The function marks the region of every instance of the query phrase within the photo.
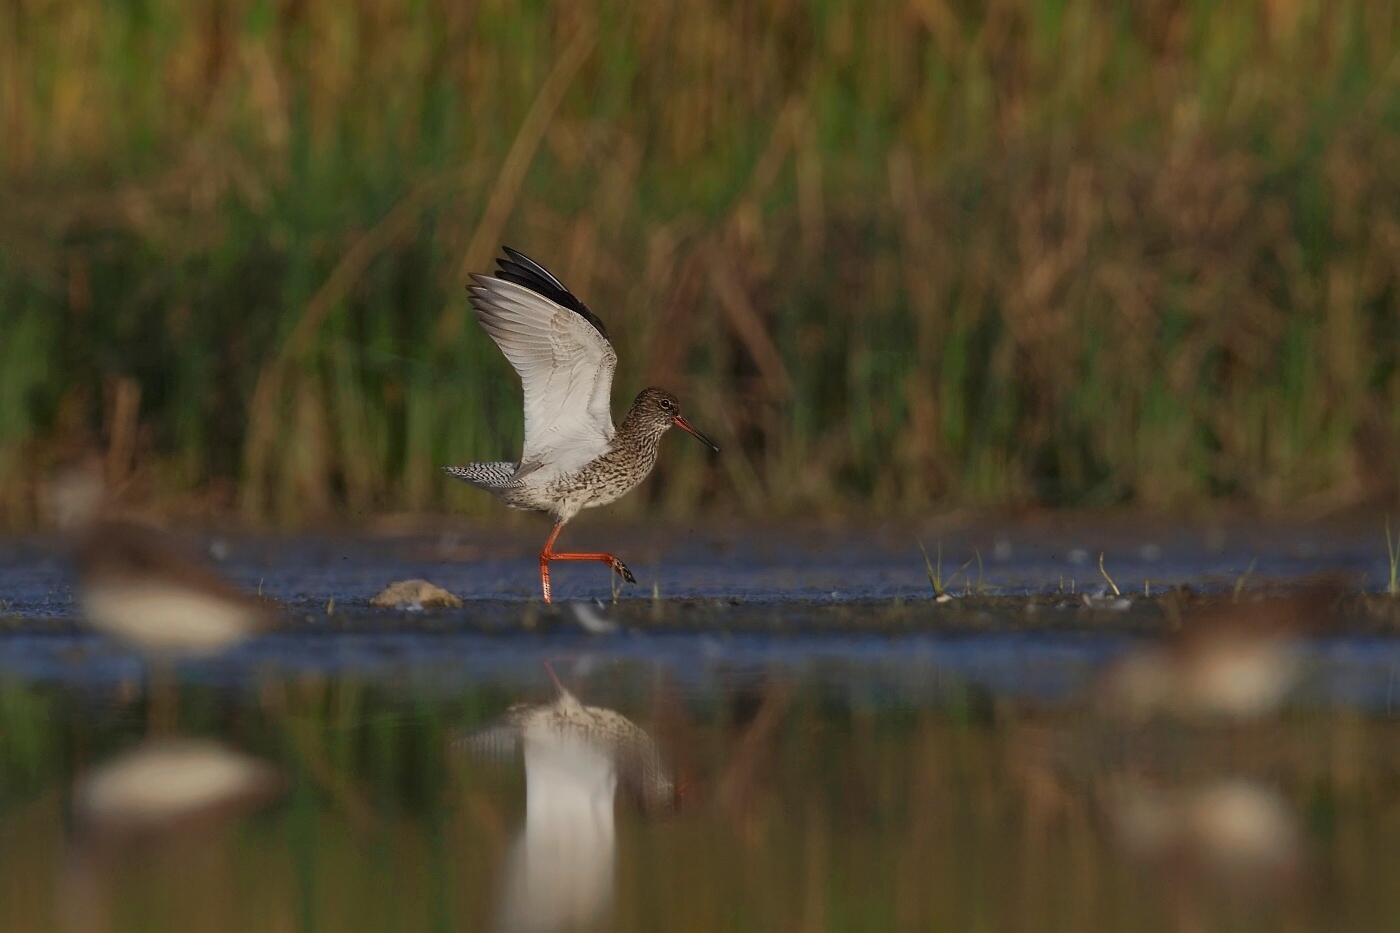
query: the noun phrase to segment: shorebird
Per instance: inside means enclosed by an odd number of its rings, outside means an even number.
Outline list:
[[[688,432],[718,453],[719,447],[683,417],[676,397],[654,386],[640,391],[620,426],[614,427],[610,405],[617,355],[603,322],[545,268],[517,251],[506,247],[494,276],[473,274],[469,291],[476,318],[520,376],[524,399],[524,444],[519,462],[482,462],[444,468],[444,472],[490,493],[510,507],[547,513],[556,522],[539,557],[543,601],[551,602],[549,566],[552,561],[599,561],[633,584],[636,579],[623,562],[611,553],[554,552],[553,547],[564,526],[583,509],[612,503],[642,482],[655,466],[661,436],[674,426]]]
[[[127,643],[148,657],[149,720],[152,733],[161,734],[172,731],[178,710],[172,664],[182,657],[212,655],[273,626],[276,617],[270,602],[243,592],[205,563],[156,530],[128,522],[100,518],[105,491],[100,474],[95,469],[80,467],[63,472],[51,481],[46,493],[60,528],[70,535],[83,619],[91,628]]]
[[[547,665],[559,695],[554,703],[513,706],[494,722],[458,741],[478,758],[503,759],[522,749],[526,776],[526,819],[509,857],[503,897],[498,916],[498,929],[514,931],[551,931],[590,928],[606,910],[612,898],[616,851],[614,801],[618,786],[640,803],[645,813],[658,816],[675,810],[681,793],[648,733],[620,714],[607,708],[585,706],[561,684]]]
[[[48,484],[48,498],[59,527],[70,535],[84,618],[92,628],[118,638],[157,660],[218,652],[270,626],[273,619],[270,603],[239,590],[206,564],[158,531],[134,523],[100,518],[105,491],[100,475],[89,467],[78,467],[59,474]]]
[[[95,629],[119,638],[158,660],[217,653],[272,626],[273,617],[268,603],[233,586],[214,570],[180,551],[158,531],[129,523],[106,520],[93,526],[83,537],[77,549],[77,569],[85,618]]]
[[[1111,717],[1139,721],[1163,714],[1189,718],[1247,719],[1272,714],[1280,708],[1302,674],[1297,642],[1308,632],[1322,631],[1336,619],[1341,590],[1340,580],[1322,580],[1296,594],[1210,608],[1181,622],[1180,629],[1159,643],[1130,652],[1112,664],[1098,682],[1099,708]]]

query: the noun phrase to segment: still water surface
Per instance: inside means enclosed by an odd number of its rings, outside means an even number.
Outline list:
[[[557,665],[584,702],[618,709],[649,730],[687,789],[677,814],[653,819],[620,795],[611,845],[555,821],[575,859],[555,860],[555,879],[538,896],[562,899],[605,864],[603,888],[569,923],[511,928],[651,930],[1392,929],[1400,907],[1400,730],[1392,717],[1316,707],[1249,724],[1115,726],[1075,704],[1008,699],[970,680],[918,705],[864,699],[796,678],[779,677],[686,694],[648,665],[595,663],[583,676]],[[452,746],[453,735],[488,724],[515,701],[553,699],[548,685],[492,683],[446,695],[349,677],[304,676],[235,689],[186,685],[180,698],[182,732],[216,739],[279,770],[287,781],[282,795],[248,814],[238,812],[115,845],[100,913],[118,930],[466,930],[500,928],[528,813],[522,762],[482,762]],[[145,710],[139,697],[104,690],[11,683],[0,694],[0,903],[5,930],[62,929],[66,870],[85,841],[74,826],[72,783],[144,742]]]
[[[291,603],[291,628],[178,669],[178,732],[153,738],[144,662],[75,625],[63,565],[44,544],[11,544],[0,567],[9,614],[0,641],[0,929],[7,930],[1121,930],[1391,930],[1400,913],[1400,723],[1394,716],[1400,643],[1382,635],[1345,635],[1290,644],[1304,674],[1281,712],[1244,720],[1119,719],[1098,692],[1105,667],[1151,643],[1153,627],[1124,612],[1122,622],[1027,623],[1024,612],[993,607],[973,624],[942,629],[926,615],[924,569],[871,547],[853,569],[825,552],[791,563],[777,550],[749,596],[691,576],[693,615],[667,610],[653,628],[649,601],[592,609],[623,624],[615,635],[587,636],[567,610],[550,614],[519,600],[521,560],[456,565],[389,548],[306,548],[303,561],[264,567],[235,541],[227,572]],[[514,704],[555,702],[545,659],[583,703],[616,711],[647,731],[681,793],[674,813],[639,806],[611,757],[527,740],[507,755],[478,755],[470,742]],[[228,778],[217,763],[248,760],[274,778],[213,808],[174,808],[179,780],[137,780],[142,815],[103,816],[92,787],[182,737],[208,740],[182,773],[205,790]],[[384,577],[427,575],[467,596],[464,577],[501,580],[464,609],[434,615],[372,612],[363,603]],[[1350,562],[1376,574],[1363,542],[1327,550],[1278,544],[1269,561],[1297,572]],[[994,580],[1008,589],[1056,567],[1049,547]],[[1170,565],[1197,584],[1224,579],[1249,553],[1207,566]],[[1171,554],[1131,550],[1157,574]],[[581,574],[568,580],[592,597],[598,581]],[[824,588],[843,573],[850,598]]]

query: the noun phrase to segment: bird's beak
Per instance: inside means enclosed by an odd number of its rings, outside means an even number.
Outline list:
[[[697,429],[682,416],[678,415],[673,418],[674,425],[691,434],[716,453],[720,452],[719,446],[708,437]]]

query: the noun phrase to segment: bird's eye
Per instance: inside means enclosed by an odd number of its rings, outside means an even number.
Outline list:
[[[668,412],[673,412],[676,408],[675,403],[668,399],[663,399],[661,403],[662,409]]]

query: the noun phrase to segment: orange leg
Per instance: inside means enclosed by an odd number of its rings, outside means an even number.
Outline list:
[[[553,545],[564,527],[563,523],[556,523],[540,555],[540,570],[544,603],[551,603],[551,587],[549,573],[549,562],[554,561],[596,561],[608,564],[612,570],[620,575],[629,583],[636,583],[635,578],[629,569],[614,555],[606,553],[553,552]]]

